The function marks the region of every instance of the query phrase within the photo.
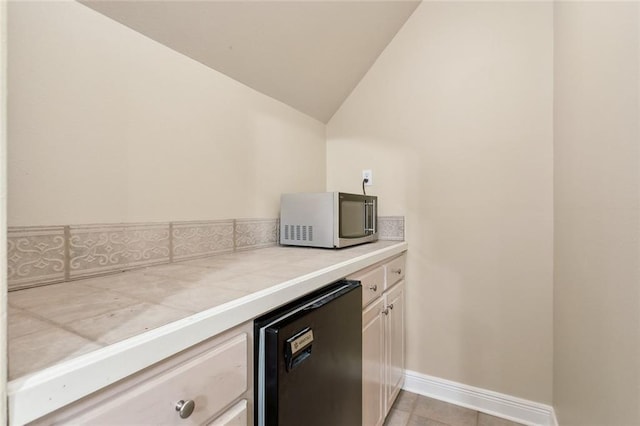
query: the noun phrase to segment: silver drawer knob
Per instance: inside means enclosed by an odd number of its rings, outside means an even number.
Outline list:
[[[391,272],[400,275],[402,274],[402,269],[400,268],[396,268],[398,269],[392,269]]]
[[[374,284],[374,285],[369,286],[369,289],[375,292],[376,290],[377,292],[377,285]]]
[[[192,400],[181,400],[179,401],[178,401],[175,408],[179,413],[180,418],[185,419],[189,417],[193,412],[195,408],[195,402]]]

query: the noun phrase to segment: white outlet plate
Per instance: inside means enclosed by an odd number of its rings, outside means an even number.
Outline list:
[[[373,184],[372,170],[368,169],[369,170],[363,170],[362,172],[362,176],[363,180],[368,178],[368,182],[365,183],[365,186],[372,186]]]

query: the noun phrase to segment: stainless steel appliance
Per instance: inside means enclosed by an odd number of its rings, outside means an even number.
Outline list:
[[[254,320],[255,356],[255,426],[353,426],[362,424],[362,289],[359,281],[342,280]]]
[[[339,248],[378,240],[377,219],[377,197],[373,196],[338,192],[326,192],[324,193],[304,193],[282,194],[281,199],[280,224],[280,244],[287,245],[333,248]]]

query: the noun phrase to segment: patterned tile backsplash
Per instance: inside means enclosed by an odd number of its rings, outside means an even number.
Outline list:
[[[139,224],[127,225],[124,230],[124,239],[127,249],[127,264],[128,268],[154,265],[170,262],[171,245],[170,238],[170,223],[156,223],[154,224]]]
[[[235,235],[235,246],[236,250],[243,250],[260,248],[275,245],[278,241],[278,219],[244,219],[242,220],[236,220]]]
[[[185,260],[208,256],[221,253],[233,251],[234,247],[234,220],[220,220],[218,221],[184,222],[176,223],[172,223],[172,260]]]
[[[77,278],[90,276],[108,272],[113,272],[126,269],[126,245],[124,241],[124,225],[101,225],[99,226],[69,226],[69,278]]]
[[[391,240],[404,241],[405,230],[404,227],[404,216],[386,216],[382,217],[378,217],[378,221],[379,239],[384,240]]]
[[[65,230],[61,225],[54,227],[12,227],[8,229],[7,241],[8,245],[7,254],[9,288],[27,287],[40,284],[61,282],[65,280]]]
[[[69,236],[68,240],[69,248],[69,278],[73,279],[86,277],[151,265],[170,262],[169,222],[156,224],[129,224],[69,226]]]
[[[278,243],[279,223],[277,219],[234,219],[225,220],[159,223],[15,227],[8,227],[8,289],[14,290],[107,274],[141,267],[209,256],[236,250],[247,250],[272,246]],[[404,240],[404,216],[386,216],[378,218],[379,236],[381,240]]]

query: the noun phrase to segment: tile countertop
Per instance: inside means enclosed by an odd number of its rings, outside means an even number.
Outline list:
[[[407,249],[406,242],[380,241],[338,250],[291,247],[272,247],[150,267],[118,274],[10,292],[8,326],[9,350],[9,394],[10,424],[22,424],[42,416],[215,335],[254,318],[278,306]]]

